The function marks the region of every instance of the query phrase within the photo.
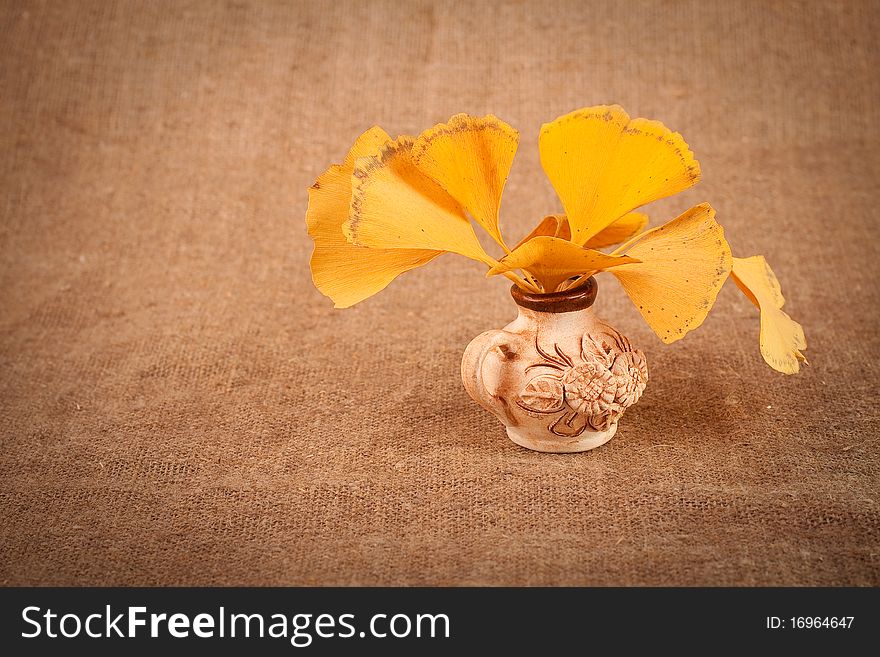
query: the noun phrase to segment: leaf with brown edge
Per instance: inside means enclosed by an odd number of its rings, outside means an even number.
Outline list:
[[[439,124],[421,133],[412,145],[412,159],[417,168],[435,181],[477,221],[499,245],[504,246],[499,225],[499,210],[502,193],[518,146],[518,132],[493,115],[474,117],[464,114],[456,114],[446,123]]]
[[[681,135],[668,129],[660,122],[637,118],[633,119],[618,105],[585,108],[563,116],[543,126],[538,140],[542,166],[558,195],[571,225],[572,241],[583,245],[617,219],[643,205],[679,192],[695,184],[701,178],[699,165]]]
[[[538,236],[526,242],[515,249],[488,271],[487,276],[499,274],[517,269],[526,270],[539,280],[545,292],[554,292],[562,282],[574,276],[591,274],[598,271],[638,262],[635,258],[624,256],[616,256],[581,247],[569,241],[549,236]]]
[[[714,220],[715,210],[708,204],[701,204],[690,209],[675,219],[638,237],[633,245],[625,248],[626,254],[637,258],[642,262],[613,269],[613,273],[648,324],[663,342],[670,343],[681,338],[704,321],[730,271],[732,257],[721,226]]]
[[[492,266],[496,261],[486,254],[476,237],[472,225],[457,202],[433,180],[416,168],[409,153],[413,142],[408,136],[384,144],[377,155],[357,159],[353,170],[353,188],[349,220],[342,226],[346,237],[355,245],[386,249],[422,249],[454,252]]]
[[[373,127],[358,138],[342,164],[330,166],[309,189],[309,201],[306,217],[308,231],[315,243],[310,262],[312,278],[318,290],[331,299],[337,308],[349,307],[384,289],[392,280],[402,273],[426,263],[440,255],[441,251],[417,249],[371,249],[355,246],[348,242],[342,231],[342,224],[348,219],[352,188],[352,173],[356,159],[377,152],[390,138],[380,127]]]
[[[760,349],[765,362],[774,369],[785,374],[795,374],[800,370],[799,361],[807,362],[801,350],[805,350],[807,346],[803,328],[782,310],[785,301],[778,280],[762,255],[745,258],[733,258],[731,276],[736,284],[760,311]]]

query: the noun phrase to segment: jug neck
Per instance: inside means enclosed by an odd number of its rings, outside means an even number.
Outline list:
[[[559,292],[540,294],[527,292],[515,285],[511,289],[511,294],[518,307],[520,323],[529,323],[539,321],[545,326],[564,330],[569,326],[575,329],[584,324],[585,319],[593,314],[592,307],[597,294],[597,282],[591,277],[570,289]]]

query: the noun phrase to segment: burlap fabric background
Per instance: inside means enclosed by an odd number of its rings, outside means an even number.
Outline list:
[[[434,2],[192,3],[4,3],[0,20],[0,213],[0,364],[0,582],[7,584],[420,584],[877,585],[880,581],[877,379],[878,367],[877,203],[880,136],[879,15],[877,3]],[[341,159],[358,133],[376,122],[393,134],[417,132],[457,112],[496,113],[521,131],[521,145],[503,203],[504,229],[513,241],[558,204],[538,162],[536,139],[541,123],[580,106],[619,101],[634,115],[658,118],[683,133],[703,165],[704,183],[648,209],[655,224],[704,199],[713,202],[737,255],[766,254],[783,283],[790,313],[806,326],[812,366],[796,377],[779,376],[760,361],[755,309],[728,283],[703,328],[668,347],[651,334],[612,278],[601,279],[597,309],[647,351],[653,380],[610,444],[590,453],[566,456],[531,454],[508,441],[498,423],[469,400],[459,382],[459,359],[470,338],[513,318],[506,280],[486,280],[477,264],[447,255],[352,310],[338,311],[311,286],[304,219],[308,187],[326,166]]]

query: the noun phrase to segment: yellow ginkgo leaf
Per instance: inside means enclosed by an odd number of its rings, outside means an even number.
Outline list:
[[[412,159],[416,166],[440,185],[488,232],[499,245],[505,246],[499,228],[499,209],[502,194],[518,144],[518,132],[495,116],[475,117],[459,113],[444,124],[439,124],[421,134],[415,141],[412,148]]]
[[[598,234],[589,240],[585,246],[589,248],[601,248],[618,244],[634,236],[642,231],[647,224],[649,218],[645,214],[633,212],[625,215],[611,224]],[[566,215],[548,215],[522,240],[517,244],[517,248],[532,238],[540,236],[549,236],[567,240],[571,239],[570,227]]]
[[[348,219],[352,189],[352,173],[356,159],[376,152],[390,137],[380,128],[374,127],[359,136],[342,165],[333,165],[319,177],[309,190],[309,202],[306,218],[308,231],[314,242],[314,249],[310,262],[312,277],[317,288],[332,300],[337,308],[345,308],[365,299],[385,288],[399,274],[424,264],[441,254],[441,251],[416,249],[372,249],[355,246],[347,241],[342,231],[342,224]]]
[[[675,194],[695,184],[701,175],[699,165],[680,134],[671,131],[659,122],[630,117],[619,105],[586,108],[565,115],[542,127],[539,140],[541,163],[558,194],[571,225],[572,241],[583,245],[622,215],[649,202]]]
[[[349,219],[343,226],[343,231],[351,243],[361,246],[388,249],[424,249],[454,252],[493,266],[496,261],[485,253],[476,236],[470,222],[457,202],[435,182],[414,166],[409,153],[413,142],[411,137],[402,137],[384,144],[377,155],[357,158],[353,173],[353,187]]]
[[[642,232],[647,225],[648,221],[648,216],[642,213],[636,212],[630,212],[613,222],[587,241],[585,246],[588,248],[602,248],[622,243],[627,240]]]
[[[784,300],[779,282],[763,256],[753,256],[748,258],[733,258],[733,262],[731,275],[735,283],[760,311],[760,347],[763,358],[773,369],[786,374],[796,374],[799,370],[799,361],[807,361],[801,351],[807,348],[803,327],[793,320],[782,310]]]
[[[574,276],[591,274],[595,272],[640,261],[631,257],[610,255],[578,246],[570,241],[548,236],[538,236],[524,243],[502,259],[499,263],[488,272],[489,276],[517,269],[526,270],[541,282],[544,292],[553,292],[561,283]]]
[[[702,324],[712,306],[731,268],[731,254],[721,226],[714,220],[715,210],[705,202],[690,209],[680,216],[635,238],[632,246],[625,245],[614,253],[623,252],[640,260],[639,264],[628,265],[611,270],[654,332],[666,343],[674,342]]]
[[[548,215],[542,219],[534,229],[515,246],[513,250],[517,249],[527,242],[537,237],[549,236],[567,240],[570,240],[570,232],[567,219],[564,215]]]

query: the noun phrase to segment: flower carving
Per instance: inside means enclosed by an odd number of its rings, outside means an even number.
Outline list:
[[[578,365],[566,371],[562,378],[562,382],[566,393],[566,401],[571,408],[582,415],[591,416],[610,412],[613,408],[617,383],[610,370],[603,363],[592,361]]]
[[[624,409],[636,403],[640,398],[646,386],[648,378],[647,365],[644,354],[639,350],[620,353],[615,359],[611,371],[616,383],[615,402]]]
[[[550,426],[550,431],[557,435],[571,437],[579,435],[589,427],[596,431],[605,431],[615,424],[626,409],[638,401],[647,384],[648,376],[646,359],[642,351],[633,348],[627,339],[609,327],[601,335],[583,335],[580,357],[577,363],[556,345],[552,354],[542,348],[536,339],[535,348],[543,360],[528,367],[527,371],[534,368],[545,368],[552,371],[531,378],[517,399],[517,405],[532,414],[561,414]]]

